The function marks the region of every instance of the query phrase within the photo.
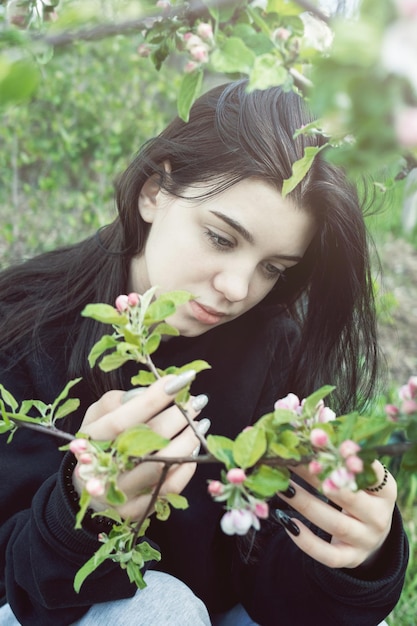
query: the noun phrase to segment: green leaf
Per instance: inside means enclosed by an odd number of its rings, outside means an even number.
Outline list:
[[[255,62],[256,56],[243,42],[241,39],[234,37],[228,37],[220,48],[216,49],[212,54],[210,60],[213,69],[218,72],[229,73],[240,73],[249,74]]]
[[[154,332],[160,335],[177,336],[180,334],[178,330],[172,326],[164,322],[160,322],[154,329]]]
[[[152,560],[157,561],[161,561],[161,555],[159,551],[155,549],[146,541],[143,541],[136,546],[136,550],[139,550],[142,555],[145,562]]]
[[[114,537],[116,538],[110,539],[99,548],[95,553],[78,571],[74,579],[74,589],[76,593],[79,593],[82,585],[86,578],[94,571],[107,559],[114,549],[120,537]]]
[[[208,450],[211,454],[225,465],[228,470],[234,465],[233,458],[233,447],[234,441],[224,436],[216,435],[209,435],[207,438],[207,444]]]
[[[305,10],[301,5],[296,2],[289,0],[268,0],[267,7],[267,13],[276,13],[280,16],[287,16],[298,15]]]
[[[151,384],[156,380],[155,376],[152,372],[145,370],[141,370],[139,373],[131,378],[131,384],[135,386],[147,386]]]
[[[272,86],[282,85],[288,80],[289,76],[288,71],[275,54],[262,54],[264,55],[257,56],[250,74],[248,87],[249,91],[257,89],[266,89]]]
[[[0,385],[0,395],[2,398],[5,404],[7,404],[11,408],[13,412],[17,412],[16,411],[18,407],[18,403],[12,394],[1,384]]]
[[[102,323],[123,326],[129,322],[127,314],[121,314],[113,307],[111,305],[99,303],[88,304],[81,313],[82,316],[91,318]]]
[[[244,469],[251,467],[260,459],[266,450],[267,444],[265,432],[264,430],[253,427],[240,433],[233,444],[233,456],[236,464]]]
[[[179,494],[169,493],[164,496],[173,508],[178,509],[184,510],[188,508],[188,502],[186,498]]]
[[[155,510],[155,513],[158,520],[165,521],[169,518],[171,511],[170,507],[168,502],[162,499],[157,499],[154,506]]]
[[[327,385],[322,387],[316,391],[306,398],[303,407],[303,416],[309,417],[314,415],[317,409],[319,402],[329,395],[335,388],[334,386]]]
[[[145,344],[145,352],[149,355],[153,354],[159,347],[161,340],[161,335],[158,334],[154,332],[147,340]]]
[[[126,502],[126,498],[125,494],[121,491],[113,481],[111,481],[107,490],[106,494],[107,502],[113,506],[120,506]]]
[[[76,518],[75,529],[82,529],[82,521],[84,517],[88,507],[91,500],[90,494],[83,488],[79,501],[79,510],[77,513]]]
[[[170,300],[162,300],[158,299],[151,303],[148,308],[145,315],[144,321],[147,326],[149,326],[164,320],[168,317],[175,313],[176,307],[174,303]]]
[[[281,469],[275,468],[265,465],[261,465],[246,479],[245,484],[251,491],[259,497],[264,498],[272,497],[274,495],[279,491],[284,491],[287,489],[289,482],[289,472],[286,468]]]
[[[176,291],[171,291],[161,294],[158,298],[159,301],[163,301],[167,300],[174,303],[175,307],[181,306],[186,303],[195,298],[195,296],[189,292],[185,290],[174,290]]]
[[[155,432],[148,426],[143,423],[121,433],[116,439],[115,444],[116,450],[122,455],[126,457],[139,457],[161,449],[167,445],[168,445],[169,441]]]
[[[88,357],[88,361],[91,368],[94,366],[98,358],[107,350],[116,346],[117,342],[116,338],[110,335],[104,335],[99,341],[95,343],[90,352]]]
[[[113,354],[105,355],[99,364],[99,367],[102,371],[107,372],[111,371],[120,367],[125,363],[130,360],[129,355],[125,356],[117,353],[111,353]]]
[[[30,97],[37,88],[39,83],[39,70],[36,64],[32,61],[28,59],[20,59],[11,63],[7,57],[3,56],[0,59],[1,70],[0,83],[0,106],[16,103],[26,100]]]
[[[80,400],[76,398],[70,398],[65,402],[61,405],[58,408],[54,414],[54,420],[61,419],[77,410],[80,404]]]
[[[199,95],[201,91],[203,76],[203,69],[198,69],[190,73],[184,75],[181,82],[178,95],[177,105],[179,117],[185,122],[188,122],[190,110],[192,105]]]
[[[307,146],[304,151],[304,156],[300,159],[293,163],[292,170],[292,176],[284,181],[282,189],[282,197],[285,198],[304,178],[308,172],[313,162],[316,155],[324,148],[326,144],[318,147],[316,146]]]
[[[132,555],[132,559],[127,563],[127,567],[126,569],[130,582],[136,584],[138,589],[142,589],[147,586],[145,582],[140,568],[143,566],[143,557],[139,554],[137,555],[140,559],[140,563],[135,563],[135,557],[136,556]]]

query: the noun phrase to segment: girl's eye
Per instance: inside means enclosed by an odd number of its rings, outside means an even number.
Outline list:
[[[268,263],[267,262],[264,266],[264,270],[267,276],[272,279],[276,279],[284,277],[284,274],[285,270],[282,270],[272,264]]]
[[[209,241],[215,248],[223,250],[232,249],[235,244],[228,239],[209,229],[205,230],[205,234]]]

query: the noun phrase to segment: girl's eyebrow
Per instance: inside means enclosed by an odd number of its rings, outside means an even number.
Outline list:
[[[254,238],[250,232],[241,224],[237,221],[229,216],[222,213],[218,211],[210,210],[210,212],[227,224],[235,230],[249,243],[254,244],[255,242]],[[298,262],[302,260],[302,257],[297,255],[273,255],[278,259]]]
[[[232,218],[220,212],[214,210],[210,210],[210,212],[223,221],[238,232],[248,243],[254,244],[254,239],[250,232],[238,222]]]

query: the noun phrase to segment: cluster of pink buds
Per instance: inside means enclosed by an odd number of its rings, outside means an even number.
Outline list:
[[[245,487],[244,483],[247,477],[245,471],[240,468],[231,468],[226,475],[226,481],[222,482],[214,480],[209,482],[208,491],[215,501],[222,502],[227,502],[227,511],[223,516],[220,523],[222,529],[225,534],[231,535],[235,534],[242,535],[246,534],[252,526],[256,530],[260,530],[260,519],[267,519],[269,515],[269,507],[267,502],[257,499],[250,494]]]
[[[69,446],[70,450],[77,458],[78,464],[75,470],[76,474],[85,484],[86,491],[93,497],[99,497],[105,494],[106,488],[106,474],[100,464],[96,454],[96,449],[85,439],[77,438],[72,440]]]
[[[392,421],[396,421],[400,418],[401,413],[408,416],[409,415],[417,414],[417,376],[413,375],[409,379],[406,385],[401,386],[398,393],[400,402],[399,401],[399,406],[391,404],[385,405],[385,411],[388,417]]]
[[[122,294],[117,297],[115,301],[115,306],[117,310],[121,313],[127,311],[131,308],[137,307],[140,302],[140,294],[133,292],[128,295]]]
[[[186,73],[190,73],[192,72],[203,64],[207,63],[209,59],[209,54],[212,48],[214,41],[213,31],[210,23],[200,22],[197,27],[195,33],[191,32],[184,33],[183,39],[184,45],[189,54],[190,58],[184,68]]]
[[[334,491],[341,488],[347,488],[354,491],[357,490],[356,475],[362,472],[364,466],[363,461],[358,455],[361,448],[357,443],[351,440],[344,440],[336,449],[331,442],[328,433],[324,430],[320,428],[313,428],[310,434],[310,441],[313,447],[317,452],[317,457],[309,463],[309,470],[312,475],[320,475],[326,472],[326,477],[323,481],[322,486],[324,491]]]
[[[311,426],[315,424],[324,423],[334,420],[336,416],[335,412],[324,404],[323,400],[319,401],[316,407],[314,416],[310,419],[304,419],[303,412],[305,402],[304,398],[301,402],[297,394],[290,393],[285,397],[276,401],[274,405],[274,410],[285,409],[293,412],[296,417],[302,419],[298,419],[292,424],[295,426],[300,425],[303,421],[307,426]]]

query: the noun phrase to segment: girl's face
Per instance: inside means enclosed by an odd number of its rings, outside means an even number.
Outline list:
[[[191,292],[196,298],[181,307],[167,320],[179,330],[181,335],[190,337],[201,335],[210,329],[235,319],[259,303],[281,278],[286,269],[300,261],[315,233],[315,223],[311,215],[295,206],[270,185],[257,179],[245,179],[221,193],[206,199],[193,198],[202,190],[186,190],[187,200],[179,199],[160,189],[150,179],[143,187],[139,202],[139,208],[142,218],[151,225],[145,248],[131,263],[129,288],[140,293],[157,285],[159,293],[181,289]]]

